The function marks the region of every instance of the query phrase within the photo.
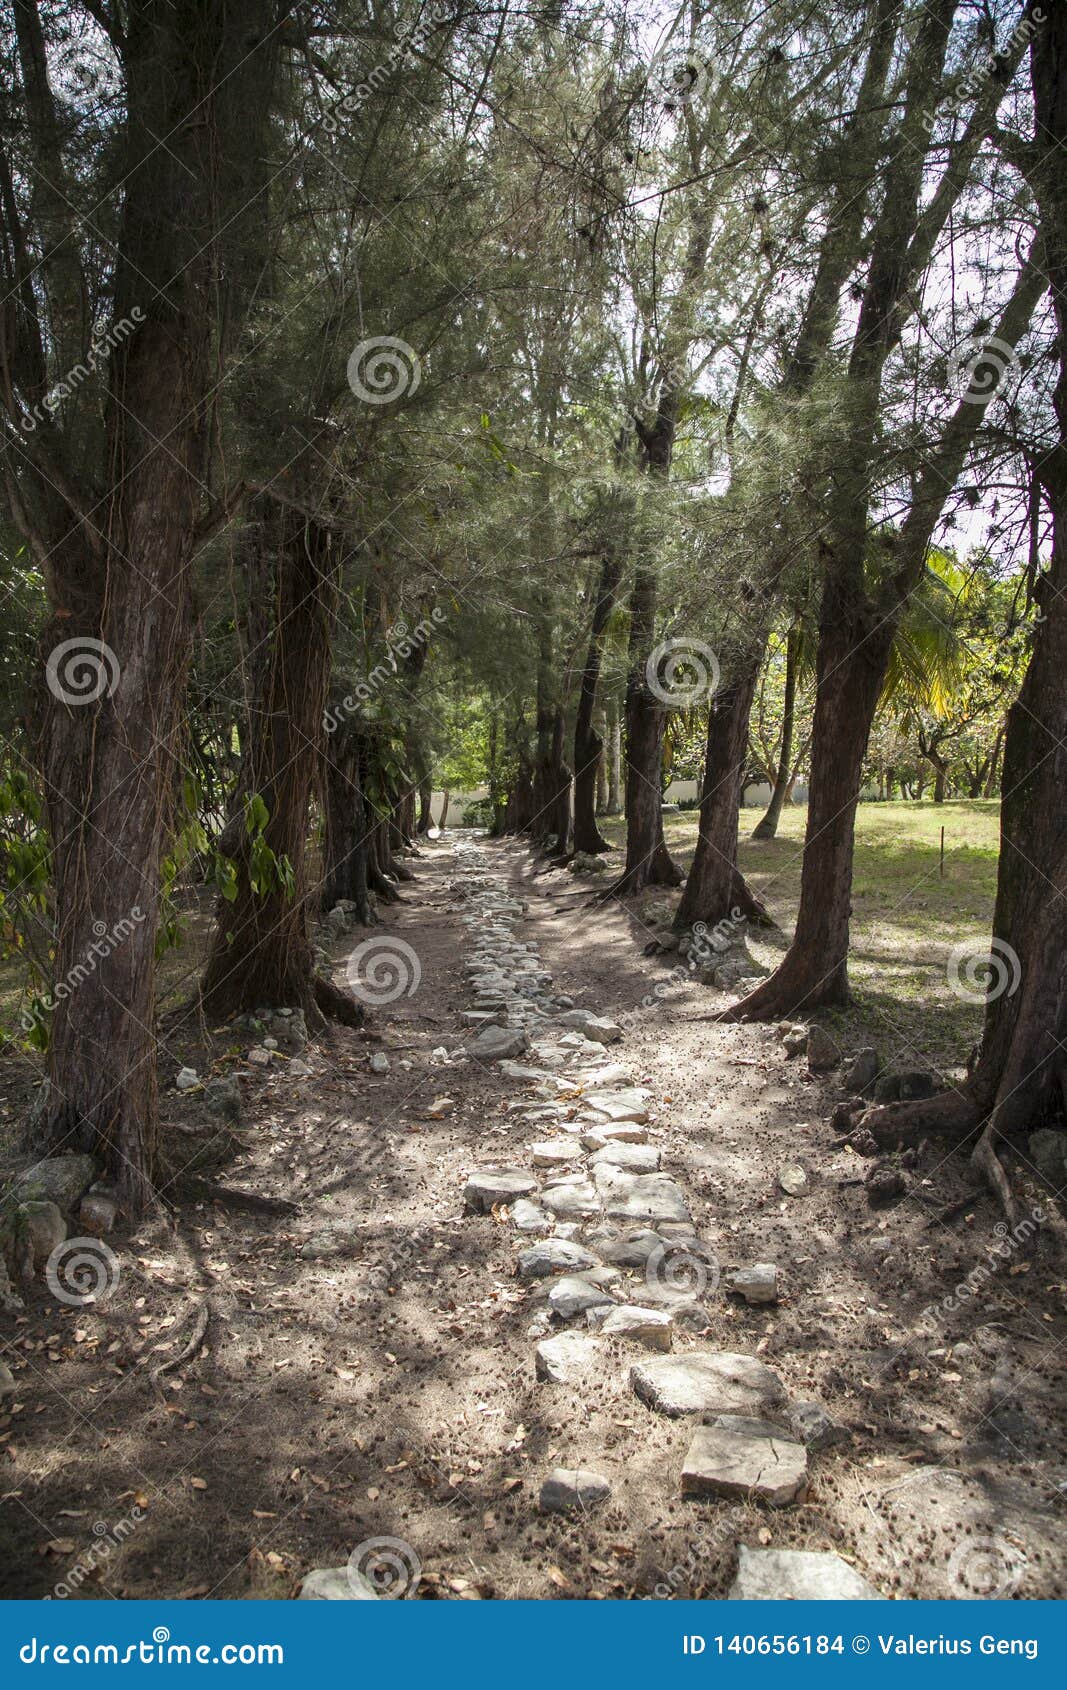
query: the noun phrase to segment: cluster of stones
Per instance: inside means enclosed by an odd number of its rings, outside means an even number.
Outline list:
[[[700,1298],[719,1283],[714,1255],[695,1231],[682,1187],[665,1171],[648,1129],[650,1095],[621,1063],[605,1061],[605,1048],[621,1039],[619,1026],[556,995],[535,948],[515,933],[525,907],[481,867],[477,845],[459,846],[461,876],[453,886],[473,941],[467,972],[475,999],[463,1022],[474,1031],[467,1048],[473,1058],[498,1061],[501,1076],[523,1084],[526,1095],[508,1105],[536,1133],[521,1164],[477,1168],[465,1182],[465,1210],[472,1215],[506,1211],[520,1239],[516,1272],[532,1289],[535,1376],[548,1383],[579,1384],[610,1341],[630,1348],[629,1388],[652,1412],[694,1425],[680,1472],[683,1498],[746,1498],[782,1507],[806,1496],[809,1450],[834,1442],[842,1433],[817,1403],[791,1402],[779,1377],[756,1357],[695,1347],[695,1335],[710,1324]],[[540,1500],[543,1511],[586,1510],[610,1496],[610,1481],[593,1470],[556,1468],[544,1478]],[[727,1288],[755,1304],[778,1301],[777,1269],[758,1262],[730,1276]]]
[[[28,1283],[44,1275],[51,1257],[68,1236],[101,1237],[113,1230],[119,1213],[118,1197],[110,1186],[96,1179],[97,1168],[92,1158],[82,1153],[45,1158],[20,1175],[7,1195],[0,1225],[0,1308],[9,1313],[17,1313],[23,1305],[13,1286]]]

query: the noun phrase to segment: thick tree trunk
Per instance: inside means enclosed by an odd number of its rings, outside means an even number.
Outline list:
[[[432,824],[431,811],[432,789],[432,778],[428,774],[419,779],[418,790],[418,817],[416,825],[416,836],[423,836],[428,834]]]
[[[575,724],[574,753],[575,758],[573,847],[576,852],[602,853],[612,849],[596,824],[596,797],[604,742],[594,724],[604,633],[613,610],[622,570],[621,560],[608,550],[601,561],[596,599],[593,611],[587,656],[581,679]]]
[[[782,811],[793,780],[792,761],[799,650],[799,631],[795,623],[789,630],[787,637],[783,701],[782,735],[778,761],[771,797],[765,814],[752,832],[753,840],[766,840],[776,837]]]
[[[250,741],[243,796],[261,798],[269,815],[261,836],[278,864],[289,863],[291,886],[276,869],[264,872],[255,855],[255,835],[249,835],[242,803],[221,842],[238,867],[236,900],[220,904],[219,921],[201,989],[206,1013],[217,1016],[253,1009],[264,1004],[302,1008],[312,1027],[319,1024],[313,953],[308,933],[306,849],[310,801],[318,764],[330,664],[330,646],[336,599],[336,568],[330,532],[290,508],[274,507],[264,511],[264,542],[276,549],[276,614],[265,692],[255,719],[259,728]]]
[[[155,949],[161,861],[178,780],[177,741],[192,634],[190,581],[209,440],[207,405],[224,355],[215,332],[221,235],[235,245],[262,164],[261,128],[270,110],[274,44],[248,45],[262,17],[250,0],[177,0],[168,9],[130,7],[123,47],[125,137],[118,163],[124,188],[115,270],[115,317],[137,325],[112,353],[105,439],[79,453],[110,478],[105,491],[80,500],[93,519],[52,539],[48,574],[53,618],[44,636],[49,694],[41,748],[56,889],[56,994],[45,1092],[30,1129],[39,1151],[85,1150],[100,1158],[133,1217],[151,1201],[156,1131]],[[229,327],[239,326],[243,297],[235,269]],[[48,140],[37,132],[33,142],[47,158]]]
[[[718,692],[711,702],[697,846],[673,926],[678,930],[688,930],[698,921],[712,927],[735,912],[764,924],[771,922],[766,909],[745,884],[737,865],[738,814],[747,756],[749,717],[761,660],[751,654],[739,668],[734,685]]]
[[[547,834],[556,840],[551,852],[554,856],[565,857],[571,855],[573,830],[572,795],[572,772],[565,759],[566,721],[564,709],[560,706],[554,711],[549,757],[545,775],[546,791],[545,818]]]

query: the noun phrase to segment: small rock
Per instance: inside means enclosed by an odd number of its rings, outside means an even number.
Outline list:
[[[382,1074],[389,1072],[390,1067],[388,1056],[383,1051],[375,1051],[370,1056],[369,1066],[371,1073]]]
[[[780,1428],[766,1421],[733,1414],[723,1414],[696,1430],[682,1469],[681,1491],[684,1498],[723,1496],[765,1501],[774,1506],[783,1506],[797,1499],[805,1488],[807,1479],[807,1452],[803,1445],[792,1441]]]
[[[800,1055],[806,1052],[808,1039],[808,1030],[805,1026],[789,1028],[783,1036],[783,1044],[787,1055],[791,1057]]]
[[[662,1248],[663,1240],[659,1233],[651,1230],[630,1231],[621,1238],[607,1240],[599,1249],[604,1260],[622,1268],[644,1269],[650,1256]]]
[[[535,1371],[538,1378],[554,1383],[573,1385],[579,1383],[587,1374],[596,1357],[598,1347],[594,1339],[581,1333],[564,1332],[544,1338],[537,1344],[535,1354]]]
[[[791,1196],[800,1196],[806,1194],[810,1187],[809,1177],[803,1167],[795,1163],[790,1163],[783,1166],[778,1175],[780,1188]]]
[[[880,1064],[877,1050],[873,1047],[864,1047],[855,1054],[845,1066],[842,1077],[845,1085],[852,1092],[861,1093],[866,1091],[875,1081],[880,1070]]]
[[[871,1169],[866,1181],[866,1191],[869,1204],[873,1207],[884,1205],[906,1194],[909,1186],[906,1177],[900,1169],[887,1164],[882,1164]]]
[[[572,1319],[590,1309],[613,1304],[614,1300],[608,1292],[583,1277],[570,1276],[558,1280],[548,1291],[548,1303],[553,1312],[563,1319]]]
[[[777,1267],[771,1263],[756,1263],[749,1267],[738,1270],[727,1276],[728,1289],[742,1296],[749,1305],[775,1304],[778,1300]]]
[[[287,1072],[293,1078],[299,1079],[311,1077],[312,1072],[311,1067],[301,1059],[297,1058],[290,1061]]]
[[[614,1044],[622,1038],[622,1027],[610,1020],[583,1009],[566,1010],[558,1019],[564,1025],[572,1027],[583,1033],[584,1037],[599,1044]]]
[[[34,1271],[39,1272],[44,1269],[53,1251],[67,1238],[67,1224],[61,1211],[55,1203],[47,1200],[32,1200],[20,1205],[19,1215],[27,1242],[30,1262]]]
[[[727,1598],[733,1600],[780,1600],[799,1601],[822,1600],[880,1600],[880,1594],[856,1570],[834,1553],[800,1550],[752,1549],[740,1544],[737,1574]]]
[[[529,1048],[529,1040],[522,1028],[512,1029],[500,1026],[488,1025],[479,1032],[466,1047],[467,1053],[478,1060],[497,1060],[514,1058],[524,1053]]]
[[[100,1237],[104,1236],[112,1231],[118,1219],[119,1207],[117,1198],[110,1192],[102,1189],[89,1191],[82,1199],[78,1213],[79,1224],[82,1230],[89,1235]]]
[[[598,1265],[598,1258],[580,1244],[557,1238],[550,1238],[531,1246],[520,1254],[518,1261],[518,1275],[522,1280],[533,1281],[548,1277],[554,1274],[566,1274],[594,1268]]]
[[[551,1232],[553,1225],[553,1218],[544,1210],[534,1203],[525,1198],[520,1198],[511,1206],[511,1221],[518,1231],[526,1233]]]
[[[555,1468],[544,1480],[541,1488],[539,1506],[543,1512],[558,1512],[573,1509],[586,1509],[606,1500],[611,1492],[611,1482],[593,1470]]]
[[[336,905],[324,916],[324,923],[335,938],[344,937],[350,930],[351,924],[347,913],[342,906]]]
[[[825,1028],[814,1024],[809,1030],[806,1045],[806,1052],[809,1068],[815,1071],[823,1071],[831,1069],[837,1065],[840,1060],[840,1052],[837,1044]]]
[[[846,1427],[835,1421],[819,1403],[811,1400],[799,1400],[791,1405],[789,1411],[789,1424],[796,1438],[812,1450],[819,1451],[847,1440],[849,1435]]]
[[[0,1404],[16,1395],[17,1389],[14,1377],[10,1368],[6,1363],[0,1361]]]
[[[649,1349],[661,1351],[670,1351],[673,1343],[673,1318],[669,1312],[632,1305],[619,1305],[610,1310],[600,1327],[601,1334],[606,1337],[632,1339]]]
[[[272,1061],[272,1052],[263,1046],[254,1046],[248,1051],[246,1059],[252,1066],[266,1068],[270,1066]]]
[[[917,1070],[883,1074],[877,1081],[874,1091],[874,1100],[879,1103],[920,1100],[933,1096],[939,1088],[936,1076],[930,1071]]]
[[[368,1580],[357,1569],[346,1566],[315,1569],[304,1578],[298,1593],[298,1599],[353,1600],[376,1600],[380,1599]]]
[[[648,1141],[647,1127],[633,1122],[597,1125],[582,1134],[580,1142],[585,1149],[595,1151],[602,1149],[613,1143],[625,1143],[642,1144]]]
[[[184,1092],[200,1085],[199,1075],[196,1070],[187,1066],[179,1069],[175,1081],[176,1088]]]
[[[489,1213],[497,1204],[508,1204],[519,1198],[526,1197],[537,1190],[537,1180],[529,1174],[519,1169],[498,1168],[480,1170],[471,1175],[464,1190],[465,1210],[469,1213]]]
[[[239,1118],[241,1110],[241,1094],[238,1082],[231,1078],[211,1079],[206,1085],[204,1091],[204,1101],[211,1113],[216,1114],[230,1121],[235,1121]]]
[[[276,1051],[280,1048],[278,1040],[272,1036],[269,1035],[264,1037],[261,1041],[263,1048],[272,1051]]]

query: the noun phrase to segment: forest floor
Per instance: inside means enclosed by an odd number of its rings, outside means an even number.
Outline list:
[[[311,1568],[343,1567],[355,1549],[384,1538],[420,1599],[723,1596],[731,1585],[739,1544],[836,1550],[886,1597],[1061,1596],[1067,1591],[1064,1265],[1044,1230],[1035,1256],[1005,1246],[998,1210],[963,1160],[926,1147],[899,1203],[873,1210],[862,1182],[869,1164],[835,1143],[826,1123],[842,1084],[787,1056],[773,1029],[715,1024],[727,997],[692,980],[674,957],[644,956],[654,895],[634,907],[590,904],[589,885],[547,866],[524,846],[449,835],[424,847],[384,932],[413,947],[422,974],[416,990],[375,1011],[366,1031],[332,1030],[308,1051],[309,1076],[250,1068],[232,1056],[233,1037],[168,1049],[162,1095],[165,1134],[216,1132],[196,1093],[172,1089],[177,1061],[240,1076],[241,1112],[229,1164],[214,1176],[248,1192],[293,1201],[296,1215],[276,1219],[219,1203],[186,1203],[129,1234],[112,1235],[119,1275],[112,1296],[82,1309],[60,1305],[42,1283],[28,1288],[24,1315],[0,1318],[0,1355],[14,1371],[17,1394],[0,1420],[0,1482],[7,1548],[0,1570],[2,1596],[290,1597]],[[465,1184],[479,1168],[532,1168],[531,1145],[558,1135],[582,1108],[581,1064],[556,1086],[458,1055],[466,1029],[474,862],[526,905],[513,927],[577,1006],[617,1020],[624,1032],[601,1056],[649,1093],[648,1141],[683,1194],[697,1235],[722,1272],[763,1261],[778,1264],[779,1303],[752,1308],[714,1282],[694,1288],[701,1315],[673,1331],[675,1355],[727,1350],[773,1368],[790,1399],[817,1400],[838,1428],[838,1442],[808,1452],[807,1485],[783,1508],[746,1500],[682,1500],[679,1481],[694,1422],[656,1413],[631,1391],[630,1367],[654,1358],[632,1340],[598,1336],[573,1385],[537,1378],[534,1348],[551,1327],[542,1285],[516,1278],[516,1256],[535,1236],[518,1234],[507,1209],[465,1214]],[[595,1469],[612,1484],[608,1500],[574,1514],[544,1514],[537,1503],[543,1478],[554,1467]],[[915,1066],[913,1049],[878,1019],[836,1029],[846,1046],[880,1043],[886,1060]],[[638,1269],[611,1286],[612,1297],[640,1306],[650,1301],[648,1277]],[[522,1119],[556,1095],[559,1125]],[[799,1162],[802,1191],[788,1196],[778,1175]],[[338,970],[366,933],[333,947]],[[572,1170],[589,1165],[576,1142]]]

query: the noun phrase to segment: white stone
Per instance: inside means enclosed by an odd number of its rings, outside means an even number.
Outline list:
[[[537,1179],[522,1170],[505,1168],[480,1169],[470,1176],[464,1191],[465,1206],[468,1213],[489,1213],[497,1204],[508,1204],[519,1198],[526,1197],[537,1190]]]
[[[695,1352],[636,1363],[631,1370],[630,1381],[635,1394],[656,1411],[674,1418],[689,1414],[758,1414],[784,1404],[787,1395],[778,1376],[755,1357],[727,1352]]]
[[[767,1421],[733,1414],[724,1414],[696,1430],[683,1465],[681,1486],[683,1498],[721,1496],[764,1501],[774,1506],[783,1506],[797,1499],[807,1486],[807,1453],[804,1446],[791,1440],[788,1434]]]
[[[613,1304],[614,1300],[608,1292],[583,1277],[569,1276],[559,1280],[548,1290],[548,1302],[552,1311],[563,1319],[571,1319],[591,1309]]]
[[[535,1371],[538,1378],[554,1383],[569,1385],[576,1385],[585,1377],[596,1358],[598,1347],[594,1339],[584,1334],[568,1331],[544,1338],[537,1344],[535,1352]]]
[[[541,1511],[555,1512],[573,1509],[586,1509],[607,1499],[611,1492],[610,1482],[600,1474],[588,1469],[571,1469],[555,1468],[543,1481],[540,1496]]]
[[[610,1166],[643,1173],[656,1171],[660,1168],[661,1152],[649,1144],[636,1144],[624,1141],[617,1141],[596,1152],[591,1159],[593,1167]]]
[[[610,1311],[600,1327],[601,1334],[606,1337],[632,1339],[650,1349],[661,1351],[670,1351],[673,1343],[673,1317],[669,1312],[633,1305],[619,1305]]]
[[[730,1290],[741,1296],[751,1305],[775,1304],[778,1300],[777,1266],[772,1263],[756,1263],[749,1267],[735,1271],[727,1276],[727,1285]]]
[[[549,1277],[554,1274],[564,1274],[594,1268],[598,1265],[598,1258],[579,1244],[559,1238],[549,1238],[529,1247],[520,1254],[518,1262],[518,1274],[521,1279],[530,1281]]]
[[[834,1553],[799,1550],[752,1549],[743,1544],[739,1546],[737,1575],[727,1597],[733,1600],[880,1600],[880,1594],[851,1566]]]

